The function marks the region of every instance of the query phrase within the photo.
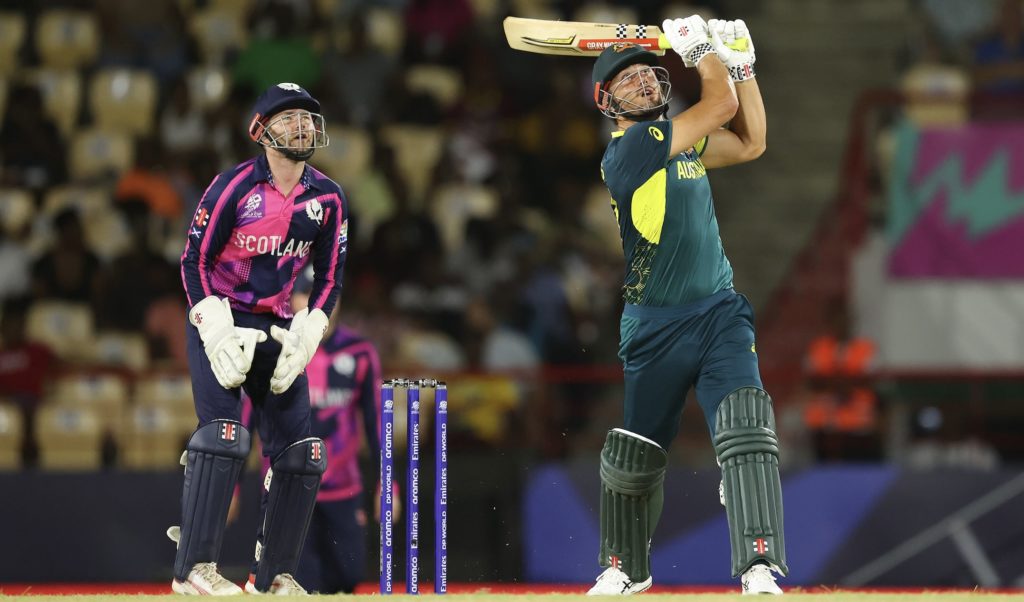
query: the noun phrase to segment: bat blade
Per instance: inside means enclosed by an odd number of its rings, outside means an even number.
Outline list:
[[[661,56],[670,45],[658,27],[650,25],[614,24],[543,20],[515,17],[505,17],[504,28],[507,40],[511,48],[522,51],[542,54],[597,57],[606,47],[616,43],[633,43]]]

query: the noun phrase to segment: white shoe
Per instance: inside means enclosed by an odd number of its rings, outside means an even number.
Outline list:
[[[291,574],[283,573],[276,576],[270,586],[267,592],[261,592],[256,589],[254,581],[255,577],[251,575],[249,580],[245,583],[245,592],[258,595],[266,593],[267,594],[283,596],[301,596],[308,595],[307,591],[297,582]]]
[[[243,590],[234,583],[224,578],[219,572],[215,563],[196,563],[184,582],[174,579],[172,583],[172,591],[179,594],[190,595],[203,595],[224,596],[239,595],[243,594]]]
[[[775,577],[772,573],[772,568],[762,563],[758,563],[753,565],[741,575],[742,595],[756,595],[760,594],[775,595],[782,595],[783,591],[776,583]]]
[[[631,580],[626,573],[615,567],[609,567],[597,578],[596,583],[587,593],[587,595],[630,595],[643,592],[650,588],[653,582],[653,578],[649,577],[644,581],[640,583],[636,583]]]

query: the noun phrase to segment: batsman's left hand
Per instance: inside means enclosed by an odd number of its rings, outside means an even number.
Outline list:
[[[712,19],[707,22],[711,39],[711,43],[720,59],[725,65],[733,81],[739,82],[755,77],[753,66],[756,60],[754,46],[748,28],[742,19],[730,21],[716,19]]]
[[[271,336],[281,344],[282,348],[270,381],[271,391],[277,395],[286,391],[307,366],[324,335],[328,325],[328,318],[322,310],[305,308],[296,313],[288,330],[275,326],[271,326]]]

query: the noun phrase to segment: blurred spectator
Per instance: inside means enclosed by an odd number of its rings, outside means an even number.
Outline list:
[[[404,14],[407,37],[406,59],[410,62],[433,62],[450,63],[455,60],[466,33],[472,24],[473,16],[472,8],[468,0],[410,0]]]
[[[100,61],[101,65],[144,69],[150,71],[157,79],[162,90],[167,91],[185,70],[189,59],[189,54],[184,17],[176,0],[96,0],[94,8],[99,15],[103,40]]]
[[[171,94],[171,98],[161,114],[159,124],[159,133],[161,142],[168,152],[174,154],[185,154],[195,151],[208,144],[207,135],[207,126],[203,114],[192,106],[187,80],[181,77],[175,84]]]
[[[124,331],[142,331],[148,309],[155,300],[168,296],[178,298],[178,270],[150,247],[148,234],[150,213],[148,204],[140,200],[127,200],[120,203],[119,209],[123,214],[132,236],[131,244],[127,252],[103,268],[97,277],[96,298],[96,319],[98,328]]]
[[[29,290],[31,258],[29,251],[29,242],[33,207],[30,201],[19,203],[8,200],[6,206],[0,208],[0,215],[2,222],[0,229],[0,299],[26,294]]]
[[[976,44],[974,52],[974,82],[978,90],[999,93],[1024,93],[1024,35],[1022,35],[1022,0],[1004,0],[992,26],[993,31]]]
[[[42,401],[45,384],[52,379],[56,360],[54,354],[44,345],[26,340],[27,315],[32,302],[26,296],[4,300],[0,325],[0,395],[14,402],[21,407],[26,420],[26,434],[23,452],[29,464],[35,459],[35,447],[32,434],[35,410]]]
[[[56,239],[50,250],[43,255],[33,266],[32,275],[32,286],[33,296],[38,299],[57,299],[75,302],[88,303],[92,298],[94,282],[99,269],[99,259],[85,244],[84,232],[77,209],[68,208],[61,211],[54,217],[53,224],[56,231]]]
[[[182,200],[168,177],[162,170],[159,143],[155,138],[146,138],[137,145],[136,161],[132,168],[122,175],[117,185],[115,197],[119,201],[143,201],[153,214],[170,221],[178,217],[182,212]]]
[[[251,13],[250,30],[254,34],[248,45],[238,56],[233,68],[234,82],[247,88],[254,94],[280,82],[292,82],[307,89],[314,88],[320,79],[321,65],[320,55],[313,50],[314,21],[306,3],[298,3],[285,0],[268,0],[258,3]]]
[[[829,329],[810,343],[805,358],[805,370],[810,387],[804,394],[803,416],[805,424],[815,435],[818,459],[833,459],[846,458],[877,459],[882,451],[878,437],[878,398],[870,378],[876,364],[876,345],[870,340],[853,334],[848,313],[843,300],[834,300],[829,307]]]
[[[329,97],[341,103],[345,108],[351,122],[362,127],[380,123],[380,114],[387,104],[385,94],[391,85],[398,66],[395,58],[372,46],[368,39],[366,15],[358,12],[349,19],[347,26],[347,40],[334,40],[323,57],[324,77]]]
[[[64,144],[56,124],[46,115],[42,95],[37,87],[29,85],[16,85],[11,88],[7,102],[7,110],[0,128],[0,158],[2,165],[0,172],[0,184],[38,190],[64,183],[67,178],[67,168]]]
[[[534,371],[540,367],[540,359],[536,351],[525,336],[510,328],[499,319],[496,309],[504,305],[497,295],[490,299],[480,296],[476,297],[469,302],[465,316],[467,327],[464,347],[467,351],[470,367],[487,371]]]

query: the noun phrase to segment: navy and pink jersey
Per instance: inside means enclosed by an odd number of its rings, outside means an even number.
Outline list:
[[[310,435],[323,439],[327,446],[328,466],[322,477],[317,501],[333,501],[352,498],[363,490],[363,482],[359,468],[358,453],[364,437],[371,457],[371,466],[379,466],[380,394],[381,373],[378,354],[373,344],[345,326],[339,326],[319,347],[306,369],[311,407],[311,424]],[[252,428],[256,427],[251,415],[251,404],[247,397],[242,421]],[[269,458],[263,457],[263,476],[269,467]]]
[[[315,272],[309,305],[330,315],[338,296],[347,246],[348,207],[344,194],[337,184],[308,164],[295,188],[286,196],[276,188],[265,155],[260,155],[218,175],[206,190],[189,227],[185,248],[181,258],[182,276],[189,307],[211,295],[228,298],[233,309],[255,313],[272,313],[285,319],[292,316],[290,298],[295,277],[311,261]]]

